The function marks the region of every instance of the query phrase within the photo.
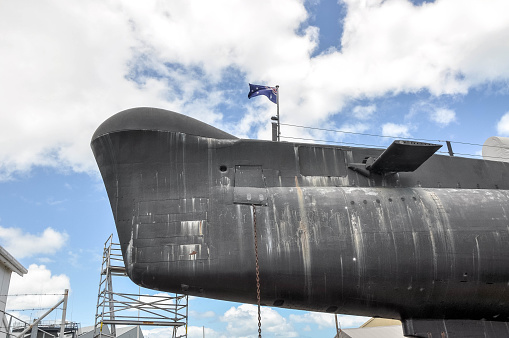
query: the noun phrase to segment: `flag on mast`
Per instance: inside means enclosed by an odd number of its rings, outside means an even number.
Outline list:
[[[254,97],[260,95],[264,95],[268,97],[270,101],[271,101],[276,104],[277,104],[278,89],[275,87],[266,86],[249,84],[250,88],[250,90],[248,94],[248,98]]]

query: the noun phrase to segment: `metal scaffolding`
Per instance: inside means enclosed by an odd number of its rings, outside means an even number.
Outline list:
[[[56,338],[60,338],[62,327],[61,323],[53,321],[41,321],[34,325],[28,328],[31,324],[18,320],[11,328],[11,330],[7,329],[4,337],[10,338],[19,337]],[[67,322],[63,325],[64,331],[64,337],[69,338],[76,338],[80,327],[78,323],[72,322]],[[11,319],[16,317],[6,313],[6,316],[11,316]]]
[[[38,318],[34,320],[31,324],[1,310],[2,314],[3,326],[0,332],[2,337],[10,337],[23,338],[28,335],[32,338],[43,337],[47,336],[64,338],[66,334],[74,338],[76,335],[78,328],[78,324],[73,322],[66,322],[66,316],[67,304],[69,289],[64,289],[63,298]],[[42,320],[58,308],[62,303],[62,318],[60,323],[56,322],[57,321],[43,322]],[[19,322],[13,324],[13,319],[17,320]],[[7,322],[7,316],[11,317]],[[46,294],[40,294],[41,296]],[[3,331],[4,328],[7,331]]]
[[[116,338],[116,325],[129,325],[166,326],[173,327],[172,338],[187,337],[188,313],[188,295],[176,294],[172,296],[166,294],[146,295],[113,292],[112,276],[127,277],[123,261],[120,245],[113,242],[113,235],[110,235],[104,246],[103,258],[100,277],[94,332],[94,338]],[[111,330],[103,330],[103,325],[109,325]],[[185,332],[181,334],[177,332],[179,328],[184,328]]]

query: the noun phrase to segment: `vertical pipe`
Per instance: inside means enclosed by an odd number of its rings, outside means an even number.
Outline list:
[[[339,330],[338,321],[337,314],[335,314],[335,320],[337,335],[336,337],[339,338],[339,334],[340,334]]]
[[[35,320],[31,330],[31,338],[37,338],[38,330],[38,324],[40,320],[40,319],[36,320]]]
[[[112,238],[109,246],[107,250],[107,288],[108,300],[109,306],[110,320],[115,321],[115,306],[114,302],[115,302],[113,291],[112,281],[111,268],[111,262]],[[116,326],[113,322],[111,325],[110,323],[111,331],[111,335],[116,338]]]
[[[279,108],[279,104],[280,98],[279,100],[280,95],[279,90],[279,85],[276,85],[277,97],[276,95],[277,101],[277,141],[280,142],[280,123]]]
[[[95,319],[94,332],[93,338],[98,336],[102,338],[102,332],[104,316],[104,311],[106,300],[106,290],[104,290],[104,295],[101,289],[104,282],[103,277],[106,273],[105,265],[108,266],[107,261],[107,253],[108,241],[111,247],[113,234],[111,234],[108,238],[104,245],[102,265],[101,264],[101,269],[99,285],[97,302]],[[103,295],[102,311],[99,315],[100,306],[101,302],[101,295]],[[98,327],[99,324],[99,330],[97,333]],[[98,321],[100,317],[100,321]]]
[[[7,329],[7,336],[5,337],[10,338],[11,326],[12,322],[12,318],[13,318],[11,314],[9,321]]]
[[[141,301],[141,286],[139,286],[138,302],[139,301]],[[139,338],[140,329],[140,325],[138,323],[137,327],[137,338]],[[140,309],[138,306],[138,322],[140,321]]]
[[[278,126],[276,122],[273,122],[272,125],[272,141],[278,141]]]
[[[450,141],[446,141],[447,146],[448,150],[450,156],[453,157],[454,155],[452,148],[451,143]]]
[[[68,291],[70,290],[66,289],[65,288],[64,295],[63,303],[62,318],[60,330],[60,338],[63,338],[65,333],[65,329],[66,311],[67,307]]]

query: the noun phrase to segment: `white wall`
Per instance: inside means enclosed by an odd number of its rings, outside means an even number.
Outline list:
[[[0,338],[6,337],[5,331],[7,330],[5,324],[4,325],[5,319],[5,315],[4,315],[9,287],[11,275],[12,271],[8,268],[1,264],[0,265],[0,310],[3,312],[0,312],[0,327],[0,334]]]

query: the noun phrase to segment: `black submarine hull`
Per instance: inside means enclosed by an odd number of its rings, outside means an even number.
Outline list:
[[[242,140],[198,121],[172,112],[150,108],[138,108],[119,113],[102,124],[93,136],[92,147],[108,193],[128,275],[137,284],[153,289],[245,303],[256,303],[254,228],[253,208],[256,214],[262,304],[297,309],[402,319],[406,333],[418,335],[420,320],[477,320],[507,322],[509,314],[509,166],[505,163],[435,155],[413,172],[381,174],[376,173],[362,174],[351,165],[380,155],[384,149],[358,148],[251,140]]]

